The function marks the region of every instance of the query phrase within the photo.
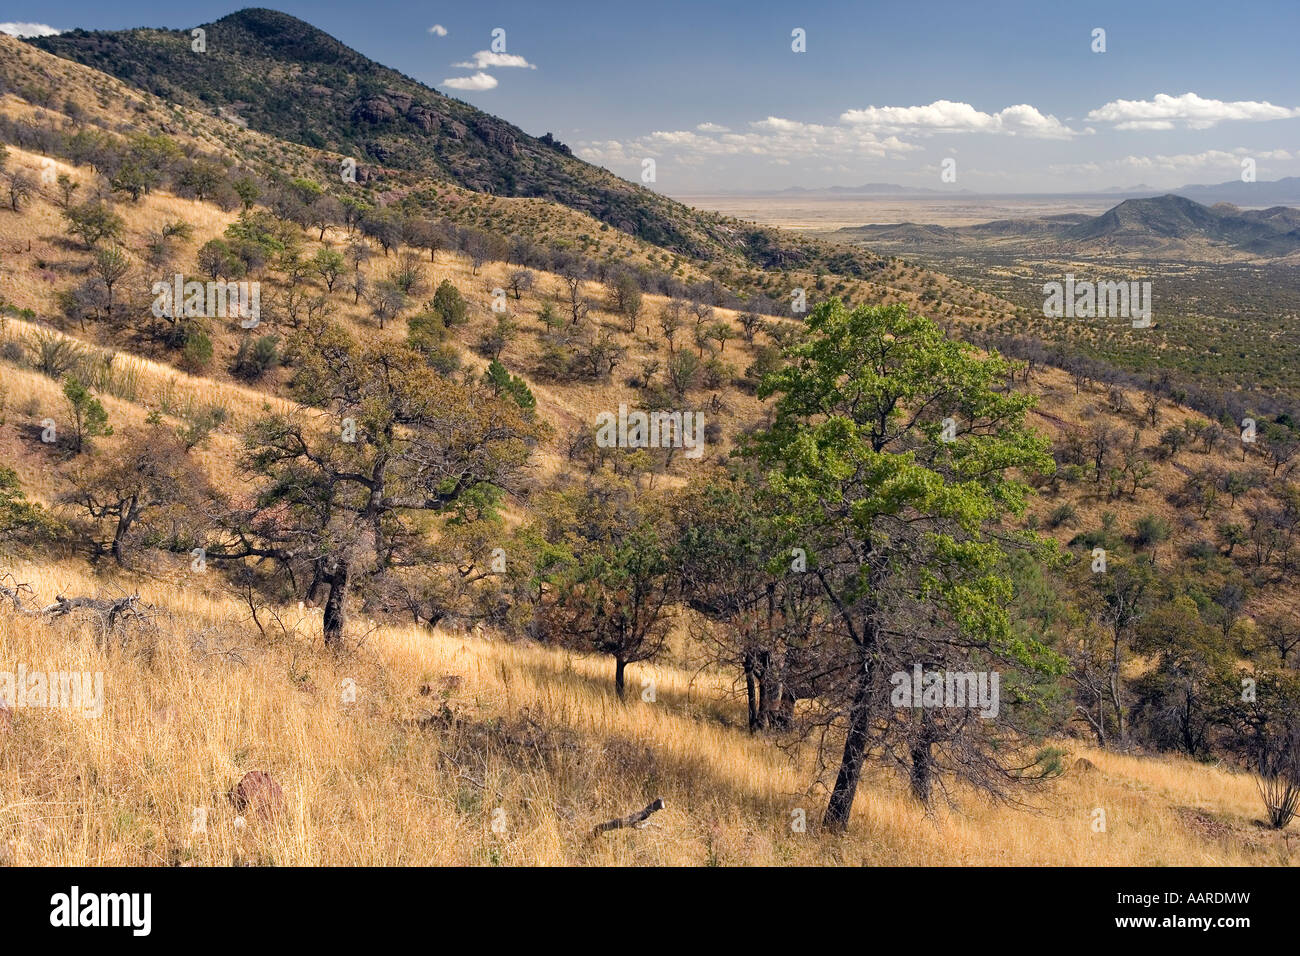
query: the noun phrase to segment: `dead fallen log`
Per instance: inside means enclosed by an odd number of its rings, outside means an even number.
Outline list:
[[[612,820],[599,824],[593,829],[593,836],[609,830],[630,827],[640,827],[649,816],[665,807],[665,801],[661,798],[657,798],[643,809],[625,817]]]
[[[68,598],[60,594],[54,603],[43,608],[39,613],[54,616],[66,615],[77,609],[84,608],[96,611],[105,617],[106,624],[110,629],[122,618],[128,615],[139,616],[138,604],[139,594],[111,600],[82,597]]]

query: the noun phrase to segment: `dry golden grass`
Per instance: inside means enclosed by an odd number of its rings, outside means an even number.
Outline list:
[[[1101,773],[1065,776],[1026,796],[1029,808],[1000,807],[959,789],[953,807],[925,817],[892,774],[869,768],[848,836],[833,839],[814,832],[824,798],[808,751],[789,758],[768,742],[749,737],[728,679],[690,674],[674,666],[633,668],[631,704],[614,699],[607,662],[541,647],[391,625],[374,630],[356,655],[341,662],[323,654],[313,618],[264,639],[237,601],[201,590],[214,580],[181,575],[170,584],[97,579],[79,564],[16,567],[42,596],[137,589],[162,610],[159,630],[134,637],[126,650],[100,648],[86,623],[46,625],[0,610],[0,667],[103,670],[107,708],[99,720],[24,710],[0,745],[0,853],[19,863],[225,864],[240,861],[304,864],[382,863],[775,864],[1258,864],[1295,862],[1283,838],[1257,827],[1258,797],[1248,776],[1180,760],[1115,756],[1070,741],[1071,757],[1087,756]],[[133,401],[100,392],[114,424],[140,424],[150,408],[219,403],[233,418],[202,455],[213,475],[229,472],[237,426],[284,402],[265,391],[183,373],[161,362],[118,352],[113,366],[134,375]],[[561,426],[581,423],[633,396],[617,381],[601,385],[534,385],[543,417]],[[244,771],[268,769],[284,787],[288,810],[272,822],[252,818],[241,832],[225,794]],[[62,414],[59,384],[33,371],[5,365],[8,416],[14,426]],[[462,346],[494,320],[486,304],[507,268],[490,264],[475,274],[463,257],[439,253],[430,280],[452,279],[476,308]],[[1076,396],[1063,373],[1047,370],[1034,383],[1049,404],[1035,423],[1054,434],[1063,422],[1085,421],[1100,395]],[[507,365],[523,367],[540,341],[534,315],[559,278],[542,274],[536,291],[511,304],[525,330],[506,352]],[[669,803],[647,829],[588,838],[591,824],[642,806],[659,794]],[[49,464],[10,441],[26,492],[49,503],[57,488]],[[1125,526],[1142,511],[1162,507],[1158,493],[1146,491],[1139,502],[1080,501],[1081,526],[1114,509]],[[653,353],[653,339],[627,335],[631,363]],[[736,420],[758,413],[758,403],[731,391]],[[539,455],[542,471],[555,472],[565,465],[555,446]],[[358,682],[358,703],[343,705],[338,687],[346,676]],[[636,700],[641,678],[654,676],[658,702]],[[362,314],[344,308],[338,318],[376,335]],[[35,329],[11,318],[3,335],[20,340]],[[441,715],[444,697],[456,720],[420,726],[421,718]],[[192,833],[196,807],[208,810],[207,833]],[[792,832],[791,813],[805,811],[811,832]],[[1157,489],[1177,479],[1173,465],[1161,465]],[[740,341],[727,348],[737,365],[751,353]],[[1166,407],[1164,424],[1191,416],[1185,409]],[[1106,832],[1091,829],[1097,807],[1106,812]],[[504,810],[505,832],[492,830],[492,811]],[[465,347],[467,363],[486,364]]]
[[[265,405],[277,412],[287,413],[296,408],[296,404],[267,393],[233,383],[188,374],[172,366],[123,351],[96,349],[76,337],[20,319],[0,317],[0,343],[11,341],[25,348],[36,335],[50,335],[73,341],[108,368],[96,374],[100,381],[91,381],[100,391],[126,402],[161,410],[168,414],[182,414],[208,407],[219,407],[225,411],[234,426],[247,425],[258,416],[266,414]]]
[[[1258,828],[1259,801],[1249,776],[1179,759],[1117,756],[1069,741],[1070,758],[1088,757],[1099,771],[1067,775],[1025,795],[1026,807],[997,806],[961,789],[930,817],[921,812],[892,773],[868,768],[848,835],[834,839],[815,832],[825,799],[810,751],[785,752],[743,731],[743,710],[728,676],[666,665],[632,667],[628,704],[614,698],[609,662],[551,648],[407,626],[353,622],[354,653],[340,660],[322,652],[317,618],[296,609],[259,610],[262,632],[234,596],[213,592],[218,578],[174,571],[167,580],[96,574],[80,563],[3,564],[47,602],[57,594],[140,593],[156,609],[154,626],[130,630],[126,645],[102,645],[90,620],[39,621],[0,606],[0,668],[103,671],[106,709],[97,720],[56,711],[20,709],[0,739],[0,860],[22,864],[610,864],[1293,864],[1286,837]],[[290,409],[269,379],[262,390],[234,383],[225,369],[239,332],[216,327],[217,360],[209,377],[191,376],[155,359],[117,351],[111,366],[117,384],[98,389],[113,425],[140,424],[151,409],[174,417],[189,408],[220,405],[231,417],[200,455],[215,480],[230,479],[238,429],[271,408]],[[258,156],[313,176],[336,165],[337,157],[284,143],[184,109],[171,110],[100,75],[0,36],[0,65],[40,72],[98,121],[120,120],[126,102],[139,129],[176,122],[178,141]],[[56,293],[74,282],[89,256],[67,243],[49,185],[20,215],[0,210],[1,272],[8,304],[54,316]],[[635,264],[669,257],[586,216],[535,200],[485,197],[439,183],[448,216],[509,234],[512,230],[586,239],[585,254]],[[56,463],[20,431],[65,411],[59,384],[33,371],[1,363],[8,421],[0,430],[0,459],[15,466],[28,496],[50,504],[57,493]],[[667,356],[652,318],[664,300],[647,295],[642,327],[628,335],[603,311],[592,318],[617,333],[629,353],[611,383],[531,383],[542,417],[562,432],[638,396],[624,380],[646,358]],[[197,247],[226,229],[234,214],[155,192],[135,204],[115,204],[126,221],[125,246],[137,256],[147,231],[176,218],[192,223],[195,235],[177,246],[176,259],[190,273]],[[488,303],[511,269],[491,263],[476,273],[460,255],[441,253],[427,266],[430,287],[448,277],[471,303],[471,321],[456,343],[468,368],[487,364],[470,346],[495,320]],[[227,791],[253,768],[270,771],[284,788],[286,812],[237,830]],[[561,281],[542,272],[533,291],[508,304],[523,330],[502,355],[508,367],[527,376],[542,342],[536,314]],[[1063,422],[1086,422],[1101,395],[1076,396],[1063,373],[1048,370],[1033,385],[1046,401],[1034,424],[1054,434]],[[1181,478],[1175,465],[1160,465],[1155,486],[1133,502],[1077,499],[1082,527],[1094,527],[1105,509],[1117,512],[1123,529],[1145,511],[1168,512],[1162,494]],[[920,279],[899,263],[872,281],[844,285],[856,301],[917,301]],[[589,837],[592,824],[642,807],[655,795],[668,801],[647,829]],[[336,293],[329,314],[362,335],[403,336],[402,321],[380,331],[348,294]],[[756,398],[724,388],[718,419],[733,433],[762,412]],[[566,468],[558,437],[538,454],[538,473],[548,478]],[[38,177],[46,158],[13,148],[9,163]],[[737,338],[721,357],[743,372],[755,352]],[[0,104],[9,115],[35,118],[39,111],[10,94]],[[33,324],[8,318],[0,339],[23,340]],[[671,258],[686,281],[709,276],[705,265]],[[95,187],[90,173],[52,161],[82,185],[81,199]],[[817,277],[792,271],[781,281],[814,289]],[[656,702],[638,699],[644,678],[655,680]],[[343,679],[356,681],[357,702],[341,701]],[[980,309],[1003,309],[998,299],[971,293]],[[791,830],[795,810],[805,811],[810,832]],[[323,244],[339,248],[351,239],[330,229]],[[1192,415],[1166,406],[1162,426]],[[366,268],[373,278],[392,262],[378,256]],[[207,810],[206,831],[194,832],[195,809]],[[1098,808],[1106,813],[1106,832],[1092,830]],[[946,298],[959,285],[939,277]],[[500,808],[505,829],[491,827]]]
[[[155,610],[155,625],[128,628],[126,643],[101,644],[91,618],[34,623],[31,617],[0,609],[0,667],[104,672],[104,712],[96,719],[58,710],[20,709],[0,741],[0,853],[16,865],[334,864],[1114,864],[1262,865],[1295,862],[1282,837],[1255,826],[1260,809],[1249,777],[1183,760],[1124,757],[1071,745],[1099,767],[1096,773],[1068,774],[1027,796],[1031,809],[992,805],[967,792],[928,819],[893,778],[873,768],[867,774],[848,835],[833,838],[815,833],[823,796],[809,788],[814,776],[807,752],[792,759],[736,726],[742,713],[725,678],[669,667],[633,667],[628,704],[616,701],[606,661],[549,648],[405,626],[351,626],[356,652],[338,660],[322,652],[313,612],[281,608],[284,630],[261,608],[263,636],[234,597],[206,591],[210,577],[177,582],[92,576],[79,564],[12,565],[43,601],[59,593],[140,594]],[[285,810],[267,821],[251,814],[241,830],[226,795],[244,772],[268,770],[284,788]],[[647,828],[590,837],[591,825],[640,807],[657,795],[668,803]],[[645,677],[656,681],[656,702],[643,702],[635,692]],[[795,809],[808,813],[809,833],[792,832]],[[356,703],[341,700],[345,677],[356,682]],[[1091,828],[1095,807],[1106,811],[1106,832]],[[206,810],[206,830],[195,833],[196,807]]]
[[[588,321],[613,336],[627,351],[611,381],[600,383],[567,382],[559,385],[536,380],[530,373],[545,342],[537,316],[548,299],[562,315],[563,282],[558,276],[537,270],[535,289],[506,304],[520,331],[501,356],[508,368],[529,378],[542,417],[556,427],[555,440],[538,455],[539,474],[546,478],[568,466],[560,451],[564,433],[575,427],[591,427],[599,412],[616,410],[622,401],[636,408],[642,396],[625,382],[651,358],[664,364],[669,354],[655,318],[667,299],[647,294],[635,333],[627,333],[622,319],[597,308]],[[19,215],[0,211],[0,241],[18,253],[1,266],[8,303],[46,318],[58,315],[56,295],[83,271],[89,254],[67,243],[53,185],[45,184]],[[157,360],[118,352],[113,364],[119,375],[140,384],[134,401],[166,411],[215,405],[225,408],[235,429],[260,413],[267,392],[247,388],[232,380],[227,367],[245,333],[230,323],[215,322],[209,330],[216,350],[206,377],[191,376]],[[176,243],[168,277],[175,268],[191,276],[197,250],[205,241],[220,236],[237,214],[156,190],[135,202],[114,203],[125,224],[122,243],[137,261],[120,297],[148,303],[144,292],[159,278],[138,259],[149,232],[179,218],[194,227],[191,238]],[[600,245],[587,253],[630,266],[649,261],[658,249],[612,229],[602,232],[596,219],[537,200],[480,196],[446,183],[437,187],[450,213],[459,205],[474,206],[475,220],[509,235],[515,222],[546,222],[558,237],[587,236]],[[498,317],[490,308],[494,289],[505,288],[512,265],[491,262],[476,271],[461,254],[440,252],[423,266],[428,290],[446,278],[459,288],[470,306],[470,322],[455,341],[465,367],[482,370],[488,362],[471,347]],[[753,396],[728,385],[695,391],[686,405],[702,409],[715,394],[723,403],[708,416],[730,436],[761,413],[762,406]],[[397,320],[378,330],[363,301],[359,306],[341,287],[331,296],[329,316],[364,336],[405,337],[406,322]],[[94,176],[88,171],[14,147],[9,161],[36,177],[48,162],[80,184],[83,199],[95,189]],[[753,361],[757,350],[742,340],[736,311],[717,308],[712,319],[728,323],[736,334],[719,357],[740,376]],[[6,55],[34,58],[75,87],[84,80],[78,68],[68,71],[63,61],[46,64],[40,51],[13,51],[0,41],[0,65]],[[342,248],[357,238],[332,227],[320,243],[313,231],[303,234],[303,257],[310,258],[320,246]],[[849,294],[887,301],[913,301],[886,283],[850,283]],[[36,327],[15,318],[0,330],[0,337],[24,340]],[[377,255],[364,268],[372,282],[391,266],[394,257]],[[113,340],[109,329],[74,330],[77,337],[108,344]],[[606,296],[601,283],[584,282],[583,296],[600,304]],[[785,276],[789,283],[813,289],[818,278],[795,271]],[[693,349],[689,321],[679,334],[678,348]],[[687,262],[680,277],[692,281],[708,276]],[[267,323],[259,331],[284,337],[290,330]],[[272,288],[279,284],[269,274],[264,280]],[[728,444],[710,450],[725,456]],[[233,135],[255,136],[244,129]],[[201,142],[181,134],[182,141]],[[284,404],[270,399],[278,411]]]

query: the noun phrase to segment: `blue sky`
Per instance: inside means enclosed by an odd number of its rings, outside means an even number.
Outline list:
[[[539,134],[550,130],[582,156],[629,178],[639,178],[644,158],[655,159],[656,188],[671,194],[883,182],[942,188],[943,161],[951,159],[957,187],[982,191],[1060,191],[1143,185],[1163,187],[1240,178],[1242,159],[1253,159],[1260,181],[1300,174],[1300,3],[1116,2],[811,2],[493,2],[457,3],[331,2],[273,4],[312,23],[368,56]],[[239,9],[235,3],[9,1],[2,19],[67,28],[190,27]],[[491,55],[493,29],[505,30],[505,57]],[[1105,29],[1105,53],[1092,52],[1094,28]],[[793,52],[791,32],[805,30],[806,52]]]

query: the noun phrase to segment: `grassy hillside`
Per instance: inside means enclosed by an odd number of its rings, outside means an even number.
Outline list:
[[[111,74],[160,98],[232,119],[274,136],[356,158],[365,164],[409,171],[493,195],[546,199],[583,213],[618,230],[674,252],[699,259],[740,261],[763,268],[821,268],[862,278],[881,266],[870,254],[848,253],[688,208],[573,157],[565,145],[537,137],[365,58],[302,20],[272,10],[246,9],[201,26],[206,31],[207,53],[193,54],[190,31],[141,30],[89,33],[79,30],[35,41],[36,46]]]
[[[591,201],[568,205],[530,196],[475,191],[435,170],[361,158],[344,143],[321,149],[278,138],[284,124],[273,124],[265,134],[234,116],[183,96],[179,102],[161,100],[149,92],[6,36],[0,36],[0,93],[9,90],[5,114],[14,125],[8,134],[17,145],[76,162],[132,135],[166,136],[190,154],[223,167],[230,182],[245,174],[279,183],[296,177],[316,182],[329,196],[364,209],[392,207],[492,237],[492,241],[538,248],[546,256],[577,256],[608,266],[649,272],[663,285],[697,290],[691,294],[717,299],[722,291],[761,298],[780,314],[790,314],[792,292],[802,288],[814,299],[831,293],[850,300],[922,302],[944,317],[993,319],[1010,315],[1013,309],[1000,299],[912,265],[694,210],[575,160],[570,161],[596,179],[660,205],[689,229],[711,231],[702,254],[653,242],[602,218]],[[339,166],[346,159],[359,160],[356,183],[340,182]],[[227,183],[215,197],[227,208],[237,208],[238,200]],[[136,33],[92,35],[99,40]]]
[[[1254,786],[1247,775],[1177,759],[1138,759],[1073,743],[1069,758],[1094,764],[1049,783],[1021,808],[990,806],[974,795],[957,795],[957,807],[926,818],[891,775],[874,770],[846,839],[791,831],[792,812],[803,807],[812,818],[822,797],[807,790],[810,768],[804,757],[789,759],[734,725],[743,715],[725,699],[726,681],[668,665],[644,669],[658,681],[659,702],[622,704],[613,697],[605,670],[590,658],[536,646],[389,624],[371,631],[361,654],[342,662],[321,653],[311,614],[291,609],[263,637],[236,600],[194,585],[87,574],[81,563],[10,567],[44,599],[57,591],[137,591],[156,609],[154,622],[132,630],[129,648],[104,650],[86,623],[34,628],[26,619],[0,609],[0,656],[42,662],[56,646],[59,666],[104,672],[106,709],[94,722],[60,713],[20,712],[0,740],[0,783],[6,798],[0,829],[0,852],[11,865],[468,865],[571,864],[594,865],[1101,865],[1273,865],[1294,859],[1283,836],[1258,829]],[[284,789],[285,812],[269,821],[249,815],[240,829],[226,794],[247,771],[270,771]],[[667,802],[650,827],[591,837],[591,826],[639,807],[657,794]],[[1091,831],[1092,810],[1107,808],[1107,832]],[[356,682],[356,703],[340,702],[343,679]],[[207,809],[206,832],[194,833],[195,808]],[[505,831],[492,831],[492,811],[504,810]]]
[[[432,170],[397,167],[362,185],[366,218],[299,216],[340,156],[332,144],[294,145],[228,120],[209,122],[179,87],[144,94],[90,69],[0,36],[5,183],[26,182],[0,212],[0,464],[0,587],[0,663],[104,673],[102,717],[23,707],[0,714],[0,860],[20,864],[744,864],[1293,864],[1292,828],[1267,828],[1248,751],[1239,746],[1232,695],[1243,673],[1284,691],[1295,670],[1296,535],[1300,520],[1288,423],[1261,418],[1257,443],[1159,394],[1032,358],[989,384],[989,396],[1030,396],[1027,443],[1041,438],[1057,466],[1019,475],[1035,491],[1025,515],[999,518],[998,537],[1037,530],[1060,554],[1014,565],[1007,598],[1014,641],[1046,644],[1064,665],[1046,678],[1014,753],[1049,767],[1002,802],[948,774],[927,813],[888,760],[870,758],[845,837],[818,828],[844,729],[838,716],[825,720],[821,737],[754,725],[745,681],[709,601],[687,595],[665,613],[660,652],[628,663],[628,697],[614,694],[612,657],[576,643],[545,617],[565,585],[546,562],[590,555],[628,514],[657,529],[706,523],[701,480],[725,475],[747,436],[775,413],[758,388],[808,336],[802,315],[759,313],[748,294],[805,284],[810,308],[833,295],[931,313],[954,335],[1001,311],[999,299],[893,260],[867,280],[692,257],[549,198],[489,196]],[[304,391],[303,380],[334,371],[301,345],[333,334],[372,351],[327,353],[419,361],[383,367],[483,414],[538,425],[522,475],[499,495],[454,512],[406,508],[362,532],[394,541],[394,567],[368,573],[350,597],[342,648],[323,647],[323,614],[300,556],[278,552],[194,567],[190,551],[245,515],[269,484],[245,460],[265,424],[281,414],[301,423],[304,443],[332,433],[336,406]],[[598,415],[620,406],[700,410],[711,426],[699,461],[661,450],[598,449],[591,437]],[[255,329],[218,315],[174,323],[152,311],[154,281],[209,272],[260,283],[263,313]],[[184,480],[112,549],[113,523],[84,493],[126,483],[154,452]],[[589,264],[477,246],[471,232],[426,247],[408,227],[426,215],[581,250]],[[378,69],[314,31],[273,43],[259,32],[259,54],[369,76]],[[252,770],[269,772],[283,792],[277,813],[240,812],[227,794]],[[43,612],[60,597],[139,598],[139,614],[111,627],[96,611]],[[1093,728],[1110,659],[1128,732],[1119,753],[1109,717]],[[657,798],[667,803],[646,828],[591,836],[591,827]],[[86,385],[113,430],[73,443],[74,420],[89,420],[69,380]],[[1140,579],[1142,614],[1113,628],[1117,581]],[[154,35],[135,30],[106,39],[72,35],[78,49],[134,50]],[[68,225],[96,209],[120,218],[112,233],[90,243]],[[270,506],[239,529],[269,541],[293,520]],[[144,188],[122,174],[139,155],[161,156],[162,175]],[[500,585],[481,571],[493,547],[505,543],[513,564]],[[815,687],[792,704],[794,719],[820,719]],[[240,158],[213,171],[202,165],[221,142]],[[1095,547],[1108,551],[1115,576],[1089,574]],[[399,420],[386,440],[398,444],[424,423]],[[444,281],[464,302],[458,315],[437,297]],[[483,383],[495,360],[518,384]],[[232,22],[254,31],[262,14],[245,12]],[[397,235],[366,225],[402,217]],[[311,487],[306,470],[284,486]]]

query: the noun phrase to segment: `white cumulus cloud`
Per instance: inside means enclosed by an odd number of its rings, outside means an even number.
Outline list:
[[[1251,151],[1241,147],[1231,151],[1209,150],[1193,154],[1186,154],[1143,156],[1130,155],[1118,161],[1116,165],[1136,169],[1155,168],[1173,170],[1212,167],[1238,167],[1242,158],[1249,157],[1258,160],[1289,160],[1294,157],[1285,150]]]
[[[1114,123],[1117,130],[1167,130],[1179,125],[1192,129],[1206,129],[1225,121],[1264,121],[1300,117],[1300,108],[1290,108],[1259,101],[1226,101],[1204,98],[1191,92],[1177,96],[1157,94],[1150,100],[1114,100],[1090,112],[1087,117],[1090,121]]]
[[[481,91],[493,89],[498,86],[497,78],[479,71],[471,76],[449,78],[444,80],[442,85],[452,89],[472,91]]]
[[[444,37],[448,35],[448,31],[442,24],[435,24],[428,29],[429,33],[440,37]]]
[[[18,37],[38,37],[58,35],[63,31],[45,24],[24,22],[5,22],[0,24],[0,33]]]
[[[1130,155],[1100,163],[1094,162],[1082,164],[1058,165],[1049,168],[1053,173],[1098,172],[1104,170],[1151,171],[1174,172],[1209,168],[1238,169],[1243,158],[1267,161],[1289,161],[1300,158],[1300,151],[1293,153],[1284,149],[1268,150],[1250,150],[1243,147],[1238,147],[1231,150],[1211,149],[1196,153],[1141,155]]]
[[[842,122],[875,130],[898,132],[983,132],[1046,138],[1066,138],[1076,135],[1075,131],[1063,124],[1054,115],[1044,114],[1031,105],[1021,104],[1010,106],[996,113],[983,112],[966,103],[946,100],[938,100],[928,105],[905,107],[889,106],[847,110],[839,116]]]
[[[535,65],[528,62],[523,56],[481,50],[474,53],[472,61],[453,64],[454,66],[481,70],[492,67],[503,67],[536,69]]]
[[[643,157],[672,157],[676,162],[691,164],[731,157],[755,157],[780,165],[788,165],[793,160],[832,159],[851,164],[867,159],[895,157],[920,148],[902,141],[895,136],[880,137],[874,131],[849,126],[808,123],[781,117],[771,116],[749,123],[746,131],[734,131],[720,124],[700,123],[692,130],[658,130],[633,139],[580,142],[575,150],[584,158],[612,169],[638,165]]]

